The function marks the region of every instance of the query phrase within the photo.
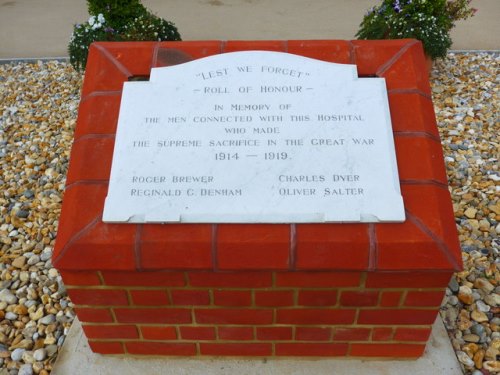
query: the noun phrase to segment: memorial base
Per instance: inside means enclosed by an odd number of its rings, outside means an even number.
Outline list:
[[[386,273],[360,272],[77,272],[63,271],[63,276],[92,351],[102,354],[236,356],[339,356],[364,357],[414,358],[422,355],[444,293],[443,288],[452,274],[448,272],[392,272]]]
[[[101,354],[217,356],[327,356],[415,358],[422,354],[447,284],[453,272],[461,269],[460,251],[422,48],[416,40],[381,41],[280,41],[95,43],[91,47],[82,94],[53,263],[60,271],[92,349]],[[384,77],[386,81],[401,190],[404,202],[406,220],[402,223],[316,224],[112,224],[102,222],[104,200],[107,194],[122,85],[125,81],[148,76],[152,67],[173,65],[210,55],[241,50],[268,50],[286,52],[336,63],[355,64],[361,77]]]

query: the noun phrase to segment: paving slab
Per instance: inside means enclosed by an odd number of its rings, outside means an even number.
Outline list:
[[[353,39],[366,10],[379,3],[379,0],[275,0],[271,1],[255,0],[143,0],[143,4],[156,14],[176,24],[184,40],[256,40],[273,39],[277,40],[294,39]],[[85,22],[88,18],[85,0],[0,0],[0,59],[5,58],[54,57],[67,56],[67,46],[74,24]],[[500,13],[500,0],[473,0],[473,6],[479,9],[475,17],[465,21],[459,21],[452,33],[453,49],[480,50],[500,50],[500,23],[497,18]]]
[[[366,374],[375,375],[400,375],[404,374],[419,375],[439,374],[444,375],[457,375],[463,373],[451,345],[442,321],[439,315],[434,324],[432,333],[423,356],[416,360],[362,360],[337,358],[331,359],[270,359],[208,358],[149,357],[145,358],[116,356],[103,356],[91,352],[79,321],[75,319],[52,371],[51,375],[85,375],[89,374],[100,375],[134,375],[138,374],[157,375],[208,375],[212,374],[223,375],[277,375],[281,374],[292,375],[296,374],[305,375],[333,374],[338,375]]]

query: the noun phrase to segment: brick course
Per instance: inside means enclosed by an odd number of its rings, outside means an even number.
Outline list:
[[[104,308],[100,299],[91,299],[77,307],[77,312],[93,349],[106,354],[122,353],[119,345],[108,343],[112,339],[124,343],[123,353],[144,354],[154,341],[168,344],[155,349],[153,355],[187,355],[316,356],[416,357],[422,353],[423,343],[428,339],[437,311],[433,304],[416,308],[402,304],[395,308],[380,296],[386,295],[395,300],[431,296],[431,302],[443,296],[443,289],[434,288],[368,288],[362,285],[371,277],[371,273],[359,274],[357,286],[317,289],[311,286],[311,281],[295,282],[308,287],[278,286],[278,277],[281,272],[266,272],[259,277],[251,276],[255,280],[274,280],[268,289],[240,287],[247,284],[248,274],[242,273],[240,282],[235,282],[236,287],[229,288],[190,286],[172,287],[156,286],[144,289],[144,280],[156,279],[155,272],[131,272],[131,279],[136,280],[138,285],[117,286],[114,279],[110,279],[111,285],[104,284],[82,288],[78,285],[67,285],[70,297],[85,290],[85,294],[114,295],[117,290],[123,295],[143,294],[146,289],[152,296],[151,305],[144,306],[145,301],[131,298],[126,306],[118,304]],[[257,296],[264,296],[265,305],[270,305],[269,297],[284,297],[287,303],[282,306],[264,306]],[[245,305],[227,306],[210,295],[243,301]],[[359,295],[361,302],[347,308],[337,297],[344,295],[355,301]],[[154,297],[158,295],[172,295],[172,305],[162,305],[162,298],[155,303]],[[307,273],[302,275],[306,278],[311,276],[312,284],[327,277],[322,271],[317,275]],[[320,302],[319,306],[311,307],[295,296],[308,296],[314,305]],[[220,344],[196,346],[197,342],[215,341]],[[86,276],[83,272],[72,279],[80,280]],[[189,300],[173,298],[174,296],[188,296]],[[204,272],[197,276],[188,272],[196,281]],[[203,305],[199,305],[199,296],[203,296]],[[337,277],[338,273],[332,273],[331,277]],[[429,277],[437,276],[429,272]]]
[[[273,41],[96,43],[91,46],[84,84],[53,263],[61,272],[92,350],[103,354],[207,356],[334,356],[416,358],[422,354],[446,286],[453,272],[461,268],[460,253],[421,43],[413,40],[385,40],[381,41]],[[107,224],[100,221],[108,182],[122,86],[130,77],[148,75],[152,66],[164,66],[221,53],[241,50],[269,50],[287,52],[331,62],[356,64],[360,75],[386,77],[401,187],[407,218],[404,223],[344,224],[167,224]]]

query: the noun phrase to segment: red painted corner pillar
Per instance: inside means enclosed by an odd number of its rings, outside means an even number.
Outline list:
[[[460,252],[422,47],[416,40],[358,41],[298,41],[222,41],[98,43],[91,46],[84,83],[53,263],[61,272],[92,350],[103,354],[217,356],[334,356],[415,358],[422,354],[449,279],[453,272],[461,269]],[[102,222],[102,214],[109,178],[122,86],[131,77],[148,75],[152,67],[173,65],[216,54],[243,50],[266,50],[286,52],[336,63],[356,64],[360,76],[377,76],[386,78],[400,180],[407,220],[403,223],[359,224],[144,224],[107,224]]]

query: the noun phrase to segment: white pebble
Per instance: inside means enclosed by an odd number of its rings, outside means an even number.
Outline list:
[[[474,363],[472,359],[464,352],[462,351],[457,351],[456,353],[459,360],[462,363],[466,366],[469,367],[474,367]]]
[[[0,291],[0,301],[5,302],[8,304],[13,305],[11,304],[16,304],[18,300],[16,296],[12,294],[12,292],[11,291],[7,289],[2,289],[4,290]]]
[[[52,249],[50,248],[45,248],[42,252],[40,258],[42,261],[46,261],[50,259],[52,255]]]
[[[23,355],[26,350],[27,349],[17,348],[16,350],[15,348],[11,354],[11,359],[14,361],[19,361],[21,360]]]
[[[16,320],[18,316],[18,315],[12,312],[8,312],[5,314],[5,318],[8,320]]]
[[[31,364],[25,364],[21,366],[19,370],[18,375],[33,375],[33,371],[32,366]]]
[[[58,276],[58,272],[55,268],[51,268],[50,270],[49,268],[48,274],[49,278],[54,279]]]
[[[32,256],[28,259],[27,264],[30,265],[34,265],[40,261],[40,257],[36,254]]]
[[[33,355],[35,360],[38,361],[43,361],[46,357],[47,355],[47,351],[43,348],[42,348],[35,350],[35,351]]]
[[[491,307],[484,303],[483,301],[479,300],[475,302],[478,310],[482,312],[489,312],[491,308]]]
[[[41,318],[39,321],[42,324],[47,325],[52,323],[56,321],[54,314],[50,314]]]

